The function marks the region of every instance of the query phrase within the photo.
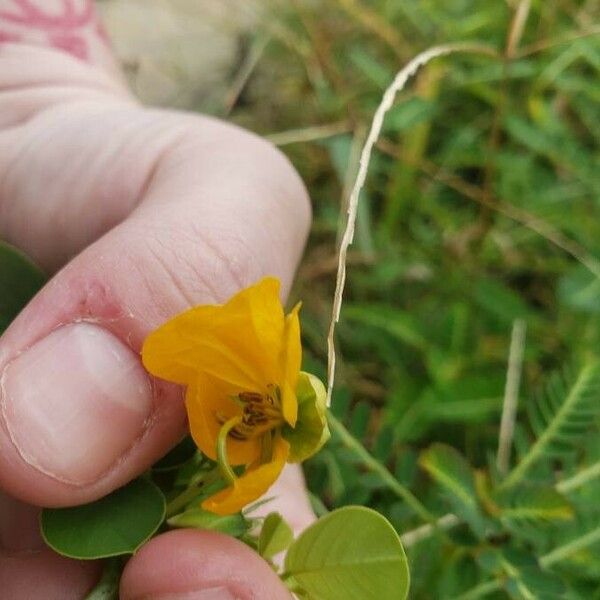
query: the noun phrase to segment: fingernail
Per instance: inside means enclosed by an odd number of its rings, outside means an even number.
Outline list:
[[[109,332],[93,324],[77,323],[59,328],[21,354],[7,366],[0,381],[0,398],[5,425],[15,446],[24,460],[37,469],[56,479],[80,485],[96,481],[115,464],[142,435],[152,410],[152,388],[138,356]]]
[[[227,588],[221,587],[213,588],[184,593],[172,593],[165,595],[151,596],[143,600],[240,600],[241,597],[233,595]]]

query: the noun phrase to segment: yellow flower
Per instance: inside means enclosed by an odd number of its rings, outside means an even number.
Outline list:
[[[177,316],[146,338],[142,353],[144,365],[153,375],[187,386],[186,403],[192,437],[202,452],[218,463],[231,485],[204,501],[203,508],[219,514],[232,514],[265,493],[278,476],[286,462],[303,460],[315,452],[328,439],[324,403],[324,387],[315,377],[300,372],[301,350],[298,304],[286,317],[279,296],[279,280],[269,277],[238,293],[223,305],[198,306]],[[229,465],[247,467],[238,478]]]

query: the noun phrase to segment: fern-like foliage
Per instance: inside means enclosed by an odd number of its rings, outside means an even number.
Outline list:
[[[518,484],[536,463],[542,458],[556,456],[572,449],[579,436],[589,429],[600,412],[600,363],[594,362],[583,367],[574,379],[559,373],[552,375],[544,389],[530,408],[529,415],[531,427],[536,436],[536,440],[501,485],[500,489],[506,490]]]
[[[481,511],[476,491],[474,472],[467,460],[454,448],[440,443],[435,443],[422,453],[418,463],[444,491],[447,498],[455,513],[469,524],[474,533],[482,537],[485,533],[485,521]]]
[[[499,518],[511,525],[522,527],[524,523],[539,524],[572,520],[574,516],[574,509],[566,498],[552,487],[540,485],[524,485],[515,488],[500,496],[496,500],[500,510]]]

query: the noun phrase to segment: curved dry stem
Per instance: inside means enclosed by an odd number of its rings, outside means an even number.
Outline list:
[[[404,68],[399,71],[391,84],[385,91],[373,118],[367,139],[362,149],[359,169],[348,202],[347,219],[339,250],[337,273],[331,320],[328,333],[328,380],[327,405],[330,406],[335,374],[335,346],[334,337],[336,324],[339,320],[346,275],[346,260],[348,249],[353,240],[359,197],[366,180],[372,151],[381,131],[385,115],[393,105],[396,95],[403,90],[409,79],[423,66],[435,58],[456,53],[473,53],[498,58],[497,52],[486,45],[459,43],[436,46],[424,51],[411,60]]]

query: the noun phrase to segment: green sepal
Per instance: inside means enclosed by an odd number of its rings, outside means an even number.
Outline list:
[[[170,526],[178,528],[186,528],[190,527],[217,531],[238,538],[247,533],[254,525],[254,521],[247,519],[240,513],[222,516],[204,510],[198,507],[194,507],[187,510],[168,519],[167,522]]]
[[[298,403],[298,417],[294,429],[287,424],[282,430],[283,438],[290,443],[290,455],[287,462],[302,462],[318,452],[330,437],[330,433],[327,422],[326,390],[322,382],[312,374],[301,371],[296,391]]]

